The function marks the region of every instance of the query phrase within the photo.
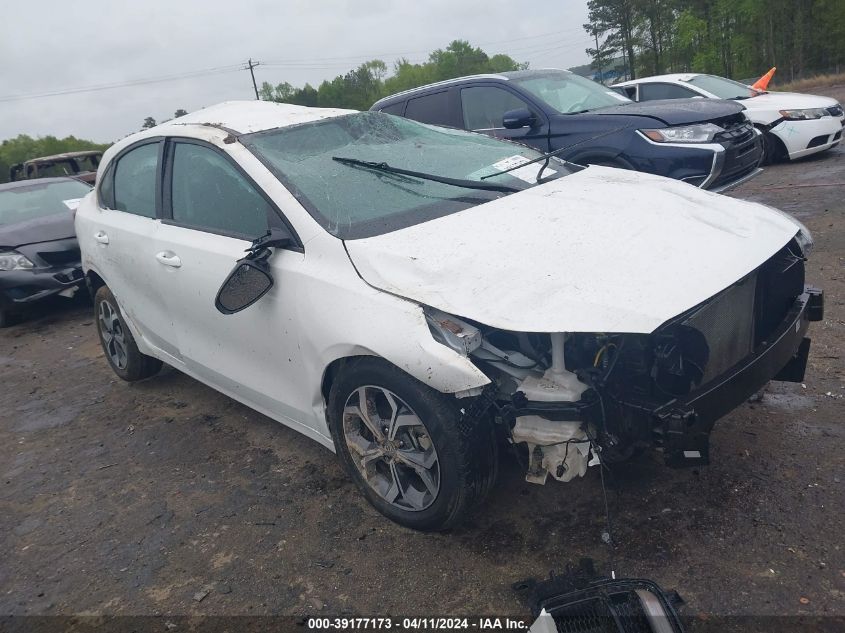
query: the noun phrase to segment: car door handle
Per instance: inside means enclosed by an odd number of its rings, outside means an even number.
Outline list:
[[[94,238],[98,243],[105,244],[109,244],[109,239],[107,234],[103,231],[99,231],[94,234]]]
[[[158,262],[164,265],[176,268],[181,267],[182,262],[180,258],[172,252],[167,251],[163,251],[156,254],[155,256]]]

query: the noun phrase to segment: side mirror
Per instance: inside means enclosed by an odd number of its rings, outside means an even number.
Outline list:
[[[537,120],[537,116],[526,108],[520,108],[508,111],[503,116],[503,127],[507,129],[516,129],[526,127],[533,127]]]
[[[267,259],[271,253],[268,249],[264,248],[251,253],[237,262],[233,270],[219,289],[215,302],[215,307],[223,314],[234,314],[247,308],[263,297],[274,285],[274,281],[267,264]]]

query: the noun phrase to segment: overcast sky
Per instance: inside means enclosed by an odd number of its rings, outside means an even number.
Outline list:
[[[0,26],[0,140],[24,133],[32,136],[71,135],[107,143],[137,130],[147,115],[160,120],[171,117],[177,108],[192,110],[225,100],[254,98],[248,70],[237,70],[250,57],[263,63],[255,70],[258,83],[318,84],[375,57],[389,64],[402,55],[415,62],[424,60],[429,52],[462,38],[492,54],[501,52],[537,67],[569,67],[587,62],[586,0],[535,0],[529,3],[498,0],[200,0],[145,0],[138,2],[44,0],[14,3]],[[175,80],[54,96],[36,95],[182,75]],[[217,74],[198,74],[214,68]]]

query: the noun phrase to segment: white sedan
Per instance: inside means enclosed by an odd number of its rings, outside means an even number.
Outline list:
[[[772,379],[802,380],[809,348],[808,321],[821,318],[822,294],[804,284],[804,259],[812,244],[806,228],[779,211],[694,189],[683,182],[622,170],[572,165],[529,148],[473,133],[430,126],[382,113],[318,109],[261,102],[230,102],[197,112],[123,139],[105,153],[95,190],[80,203],[75,222],[86,280],[94,293],[99,339],[113,371],[127,382],[154,377],[164,362],[335,450],[352,479],[379,511],[403,525],[426,530],[452,527],[489,491],[495,481],[500,445],[511,445],[522,456],[529,482],[571,481],[595,464],[624,459],[637,449],[657,448],[670,466],[707,464],[709,432],[714,422]]]
[[[842,107],[835,99],[822,96],[794,93],[762,91],[729,79],[711,75],[686,73],[655,76],[625,82],[612,86],[620,93],[636,101],[702,97],[740,101],[745,106],[747,116],[763,133],[766,163],[780,159],[793,160],[830,149],[841,143],[845,114]]]

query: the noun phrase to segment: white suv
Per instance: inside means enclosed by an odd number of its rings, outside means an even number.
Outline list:
[[[381,113],[315,109],[259,102],[232,102],[202,110],[124,139],[105,152],[95,191],[81,202],[75,221],[86,279],[94,293],[99,335],[109,364],[126,381],[152,377],[165,362],[336,451],[353,479],[376,508],[392,519],[419,530],[453,526],[494,484],[499,445],[509,443],[524,455],[528,481],[571,480],[593,464],[627,458],[637,448],[657,448],[669,465],[706,464],[712,423],[774,377],[801,381],[808,352],[807,321],[821,318],[822,293],[804,285],[804,258],[812,242],[804,228],[781,212],[705,192],[674,180],[614,169],[571,165],[522,146],[472,133],[429,126]]]

